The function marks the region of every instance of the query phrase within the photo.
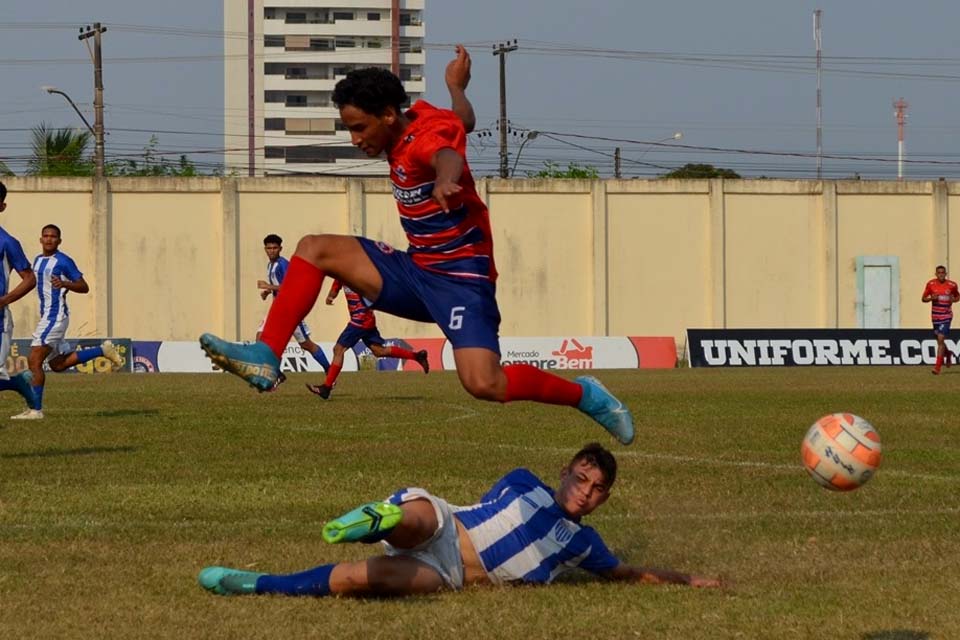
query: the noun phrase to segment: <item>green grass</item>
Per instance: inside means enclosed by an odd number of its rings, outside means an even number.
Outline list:
[[[625,449],[575,410],[524,403],[502,406],[469,399],[451,373],[420,374],[345,373],[331,400],[325,403],[302,389],[306,376],[293,374],[278,394],[258,395],[226,375],[49,376],[44,422],[0,421],[0,627],[5,638],[299,638],[556,638],[571,633],[600,638],[864,638],[879,639],[960,638],[960,431],[955,398],[960,371],[935,378],[921,368],[604,371],[597,374],[630,405],[638,419],[638,441]],[[716,590],[607,584],[580,575],[550,587],[481,588],[403,600],[223,598],[204,593],[194,580],[204,565],[223,564],[262,571],[286,572],[367,555],[370,547],[323,545],[319,532],[326,519],[403,486],[421,485],[457,504],[472,504],[502,473],[522,464],[552,483],[571,454],[589,440],[599,440],[617,452],[621,471],[611,500],[589,519],[619,556],[631,563],[723,576],[730,586]],[[885,460],[876,478],[859,491],[840,495],[820,489],[799,466],[799,442],[814,419],[834,411],[851,411],[872,420],[883,438]],[[0,396],[5,416],[21,411],[19,399],[11,393]]]

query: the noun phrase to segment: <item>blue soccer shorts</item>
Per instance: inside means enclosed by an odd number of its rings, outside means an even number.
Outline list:
[[[487,280],[456,277],[428,271],[417,266],[407,252],[399,251],[384,243],[362,238],[357,238],[384,280],[380,295],[372,305],[372,309],[416,321],[437,323],[454,349],[481,347],[500,355],[498,331],[501,318],[495,296],[495,285]]]
[[[933,329],[936,335],[948,336],[949,334],[952,319],[946,319],[948,320],[937,321],[933,322]]]
[[[383,346],[385,342],[377,328],[367,329],[358,327],[352,324],[348,324],[338,338],[336,343],[347,349],[351,348],[358,342],[362,340],[367,347],[375,345]]]

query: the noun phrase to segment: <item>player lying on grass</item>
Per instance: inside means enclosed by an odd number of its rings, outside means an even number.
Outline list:
[[[376,325],[376,316],[359,294],[346,287],[340,281],[335,280],[326,298],[326,305],[332,305],[339,292],[343,289],[350,316],[348,324],[338,338],[333,350],[333,359],[323,384],[319,385],[306,384],[307,389],[324,399],[328,399],[343,366],[345,352],[362,340],[376,358],[392,357],[407,360],[415,360],[423,369],[425,373],[429,372],[428,354],[425,350],[414,352],[398,346],[387,346]]]
[[[311,310],[328,275],[339,280],[371,302],[372,309],[416,321],[438,324],[452,347],[456,370],[464,389],[476,398],[496,402],[530,401],[575,407],[595,420],[624,445],[634,440],[634,423],[629,410],[596,379],[585,375],[571,381],[524,363],[501,366],[499,335],[500,314],[495,295],[497,277],[488,209],[478,193],[466,159],[466,135],[476,123],[473,109],[465,93],[470,77],[470,57],[458,44],[456,58],[447,66],[446,79],[453,109],[442,109],[419,100],[408,110],[402,107],[409,99],[399,78],[381,67],[354,70],[336,84],[332,96],[353,144],[373,159],[386,153],[398,212],[409,243],[406,252],[366,238],[328,234],[303,236],[298,244],[288,272],[271,307],[259,342],[239,345],[205,333],[200,338],[201,346],[214,363],[263,391],[273,388],[279,375],[280,358],[296,326]]]
[[[355,596],[407,596],[480,584],[549,583],[568,570],[579,567],[607,579],[657,584],[684,584],[697,587],[720,587],[717,579],[634,566],[623,563],[610,552],[597,532],[579,521],[607,501],[616,476],[617,464],[613,454],[595,442],[582,448],[561,471],[559,489],[553,490],[528,470],[520,467],[503,476],[474,506],[454,506],[420,488],[402,488],[383,502],[367,503],[324,525],[321,537],[329,543],[354,542],[382,542],[386,553],[363,561],[327,564],[294,574],[267,574],[215,566],[204,568],[197,577],[201,587],[220,595],[273,594],[300,596],[350,595]]]

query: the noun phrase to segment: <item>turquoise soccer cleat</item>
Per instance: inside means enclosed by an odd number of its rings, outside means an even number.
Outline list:
[[[226,341],[206,332],[200,338],[200,345],[206,354],[217,366],[241,378],[260,391],[269,391],[275,388],[280,372],[280,361],[266,343],[259,342],[244,344]]]
[[[634,433],[633,418],[629,410],[595,378],[591,376],[581,376],[573,380],[583,388],[583,394],[578,409],[585,413],[599,423],[622,444],[629,445],[634,439]]]
[[[381,541],[399,524],[402,518],[402,511],[400,507],[386,502],[373,502],[361,506],[334,520],[327,523],[322,530],[322,537],[327,543],[334,544],[345,542],[356,542],[369,543]]]
[[[197,578],[200,585],[206,590],[219,595],[247,595],[256,593],[256,585],[258,578],[266,574],[215,566],[211,566],[201,570]]]
[[[22,396],[30,409],[37,409],[37,399],[33,389],[33,375],[28,369],[10,378],[15,384],[15,391]]]

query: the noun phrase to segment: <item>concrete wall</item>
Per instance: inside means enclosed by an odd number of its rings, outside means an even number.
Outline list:
[[[926,327],[930,308],[918,302],[922,288],[935,267],[960,251],[960,183],[932,182],[652,180],[567,181],[483,179],[477,185],[492,212],[503,335],[673,335],[681,342],[686,327],[857,327],[857,256],[897,256],[900,264],[900,327]],[[87,296],[71,295],[71,335],[190,340],[207,330],[237,339],[251,339],[267,309],[254,284],[267,273],[261,238],[268,233],[280,233],[289,258],[300,236],[310,233],[360,234],[401,247],[406,245],[386,179],[300,178],[107,179],[95,185],[90,179],[8,178],[8,208],[0,222],[22,242],[30,258],[39,251],[39,227],[51,221],[64,229],[63,250],[75,258],[92,288]],[[328,308],[320,302],[307,318],[319,340],[334,340],[348,318],[343,303]],[[383,334],[422,337],[441,336],[437,327],[380,315]],[[36,296],[13,305],[17,336],[29,336],[37,320]]]

